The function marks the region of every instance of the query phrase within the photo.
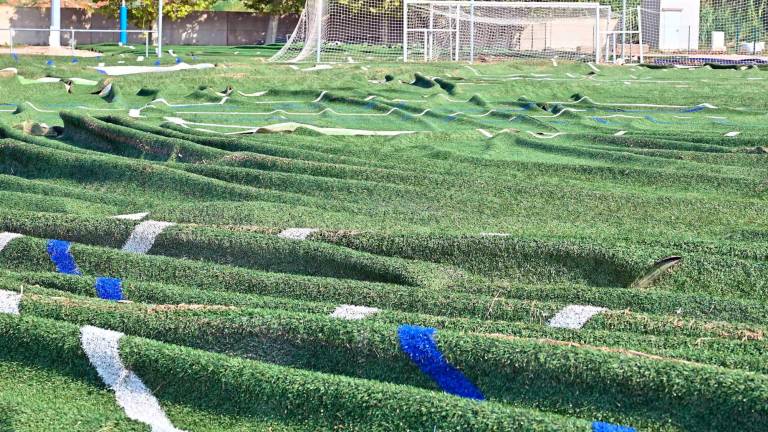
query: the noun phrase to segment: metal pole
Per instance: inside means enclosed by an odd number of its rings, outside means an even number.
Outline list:
[[[317,38],[316,42],[317,46],[316,51],[316,62],[320,63],[321,58],[322,42],[322,13],[323,7],[322,0],[317,0],[316,21],[316,26]]]
[[[423,56],[425,63],[428,59],[428,31],[425,30],[423,33]]]
[[[455,57],[456,57],[455,61],[459,61],[460,55],[459,51],[460,41],[460,7],[458,4],[456,8],[457,13],[456,17],[456,36]]]
[[[127,29],[127,16],[128,12],[126,7],[125,0],[122,0],[122,2],[119,13],[120,34],[119,41],[119,45],[124,46],[122,45],[127,45],[128,41],[128,36],[126,31]]]
[[[158,0],[158,25],[157,40],[158,38],[157,47],[158,45],[157,57],[160,58],[162,57],[162,42],[163,34],[162,30],[163,22],[163,0]]]
[[[623,0],[622,5],[623,9],[622,10],[622,43],[621,56],[623,61],[626,62],[625,49],[626,44],[627,20],[627,1]]]
[[[616,56],[616,34],[611,32],[610,37],[608,34],[605,41],[605,53],[604,57],[607,64],[610,60],[610,52],[613,48],[613,59],[615,64]],[[609,9],[607,17],[607,31],[611,29],[610,23],[612,18],[612,10]],[[611,46],[611,40],[614,43]]]
[[[687,53],[690,57],[691,49],[691,27],[689,24],[688,29],[688,42],[687,47],[688,45],[687,52]]]
[[[433,60],[434,34],[433,29],[434,31],[434,4],[430,3],[429,32],[429,54],[428,56],[429,60]]]
[[[61,46],[60,41],[61,13],[61,0],[51,0],[51,22],[49,36],[49,46],[57,48]]]
[[[642,16],[642,10],[640,6],[637,7],[638,15],[638,30],[640,50],[639,53],[639,59],[641,64],[644,63],[644,52],[643,39]]]
[[[149,33],[145,31],[144,33],[145,39],[145,58],[148,59],[149,57]]]
[[[70,31],[70,45],[71,51],[73,58],[75,55],[75,32],[73,28],[71,26]]]
[[[9,28],[9,47],[10,53],[13,57],[14,52],[13,37],[13,29],[11,28]]]
[[[408,63],[408,0],[405,0],[403,4],[403,61]]]
[[[595,62],[600,64],[600,59],[601,55],[600,50],[600,7],[596,5],[595,10],[595,18],[596,16],[595,23]]]
[[[475,27],[474,18],[475,8],[475,4],[474,0],[471,0],[470,5],[470,63],[474,63],[475,39]]]

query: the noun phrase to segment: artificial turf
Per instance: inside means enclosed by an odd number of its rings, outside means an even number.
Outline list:
[[[265,62],[276,47],[175,47],[160,63],[215,63],[213,69],[107,77],[92,68],[97,65],[153,65],[155,59],[136,60],[142,49],[94,46],[105,54],[94,59],[1,58],[0,68],[17,67],[19,76],[0,77],[0,232],[24,233],[0,249],[0,291],[22,294],[20,316],[0,314],[0,430],[146,430],[147,426],[129,419],[99,379],[79,345],[77,326],[91,325],[124,332],[119,351],[125,365],[143,379],[177,429],[196,430],[589,430],[596,419],[653,431],[767,430],[768,387],[765,342],[768,283],[768,138],[766,131],[768,72],[758,69],[660,69],[578,64],[337,64],[326,70]],[[443,356],[484,394],[483,403],[448,395],[404,353],[397,329],[404,324],[437,328],[435,341]],[[142,221],[113,218],[142,211],[152,220],[174,222],[157,236],[147,255],[119,251]],[[547,325],[560,310],[572,304],[606,308],[576,331]],[[49,256],[49,238],[73,242],[68,251],[83,276],[61,275]],[[121,278],[122,303],[98,299],[95,285],[99,276]],[[333,314],[340,305],[368,306],[377,311],[361,320],[344,320]],[[35,82],[43,76],[88,79],[67,95],[63,83]],[[653,264],[665,257],[682,257],[678,265],[657,273]],[[303,241],[277,235],[289,228],[311,228]],[[49,136],[29,135],[33,123],[47,123]],[[290,122],[293,132],[253,130]]]

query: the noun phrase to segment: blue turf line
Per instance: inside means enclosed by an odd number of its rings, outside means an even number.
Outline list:
[[[117,278],[103,277],[96,278],[95,288],[98,297],[102,299],[116,301],[123,300],[123,295],[121,285],[121,279]]]
[[[78,269],[70,250],[71,245],[69,241],[58,240],[49,240],[47,244],[47,251],[58,272],[65,274],[82,276],[82,272]]]
[[[434,336],[436,332],[434,328],[406,325],[402,325],[397,329],[401,348],[420,369],[424,373],[437,383],[440,388],[447,393],[454,395],[477,400],[485,400],[484,396],[477,387],[465,377],[463,373],[447,362],[437,346]]]
[[[596,421],[592,423],[592,432],[637,432],[634,428],[607,423],[603,422]]]

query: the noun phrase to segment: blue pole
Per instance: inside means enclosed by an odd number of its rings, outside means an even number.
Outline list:
[[[128,42],[127,33],[128,12],[124,0],[120,8],[120,45],[127,45]]]

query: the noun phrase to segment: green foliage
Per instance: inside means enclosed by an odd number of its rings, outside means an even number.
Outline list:
[[[157,0],[133,0],[127,3],[129,9],[128,14],[129,22],[141,29],[149,29],[154,27],[157,21],[159,4]],[[216,0],[164,0],[163,11],[164,16],[173,20],[177,20],[185,17],[192,12],[206,10],[216,3]],[[105,2],[102,0],[92,0],[100,12],[106,13],[114,16],[118,16],[122,0],[109,0]]]

